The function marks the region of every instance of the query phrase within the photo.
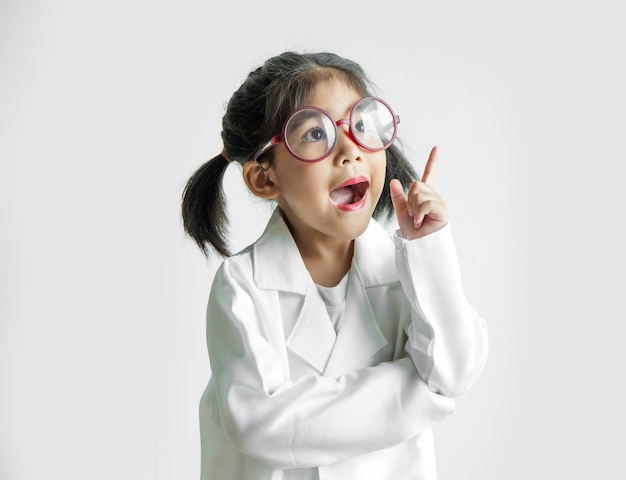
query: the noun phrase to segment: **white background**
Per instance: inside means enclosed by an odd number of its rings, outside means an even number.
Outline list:
[[[400,134],[419,170],[434,143],[442,148],[437,187],[448,203],[468,297],[489,323],[491,346],[489,364],[476,387],[457,401],[457,415],[435,428],[440,479],[623,478],[624,389],[624,213],[623,174],[626,158],[625,31],[618,1],[295,2],[291,1],[240,2],[115,0],[104,2],[71,0],[33,1],[1,0],[0,17],[0,480],[198,479],[199,469],[198,399],[209,375],[204,339],[204,309],[217,259],[207,263],[182,231],[179,213],[180,194],[187,178],[201,164],[221,150],[220,125],[225,103],[249,71],[269,56],[288,50],[331,50],[360,62],[401,117]],[[245,193],[234,166],[226,178],[235,250],[256,239],[269,209]]]

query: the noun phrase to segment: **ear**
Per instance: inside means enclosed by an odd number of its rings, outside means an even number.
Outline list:
[[[276,199],[280,194],[280,188],[271,177],[271,170],[266,170],[262,169],[258,162],[250,160],[243,165],[243,177],[246,184],[252,193],[260,198],[269,199]]]

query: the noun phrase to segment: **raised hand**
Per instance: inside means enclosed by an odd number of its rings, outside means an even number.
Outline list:
[[[448,212],[445,202],[433,188],[437,161],[437,147],[433,147],[431,151],[422,176],[421,181],[415,181],[410,185],[406,198],[400,181],[396,179],[390,181],[390,194],[401,232],[406,239],[413,239],[423,237],[445,226],[448,222]]]

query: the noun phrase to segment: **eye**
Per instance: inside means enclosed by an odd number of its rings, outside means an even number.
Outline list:
[[[354,129],[357,131],[355,132],[361,133],[365,132],[365,125],[362,119],[361,119],[354,124]]]
[[[327,139],[326,138],[326,132],[322,128],[317,127],[309,129],[303,136],[303,141],[308,142],[315,142]]]

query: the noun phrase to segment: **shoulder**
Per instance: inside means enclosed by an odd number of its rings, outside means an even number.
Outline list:
[[[261,290],[280,290],[304,294],[307,290],[310,277],[291,234],[277,209],[270,219],[264,232],[257,241],[240,252],[224,260],[216,275],[223,276],[227,275],[240,282],[247,283]]]
[[[236,277],[242,280],[248,279],[253,280],[258,256],[265,256],[267,252],[274,251],[272,245],[276,236],[276,223],[280,224],[280,217],[275,211],[268,221],[264,231],[260,237],[254,242],[242,250],[224,259],[216,273],[216,278],[225,277]]]
[[[220,295],[226,290],[232,290],[236,288],[242,287],[247,290],[253,283],[253,273],[254,271],[252,261],[252,246],[250,246],[235,255],[225,258],[217,269],[212,284],[211,291],[212,297],[216,294]]]

